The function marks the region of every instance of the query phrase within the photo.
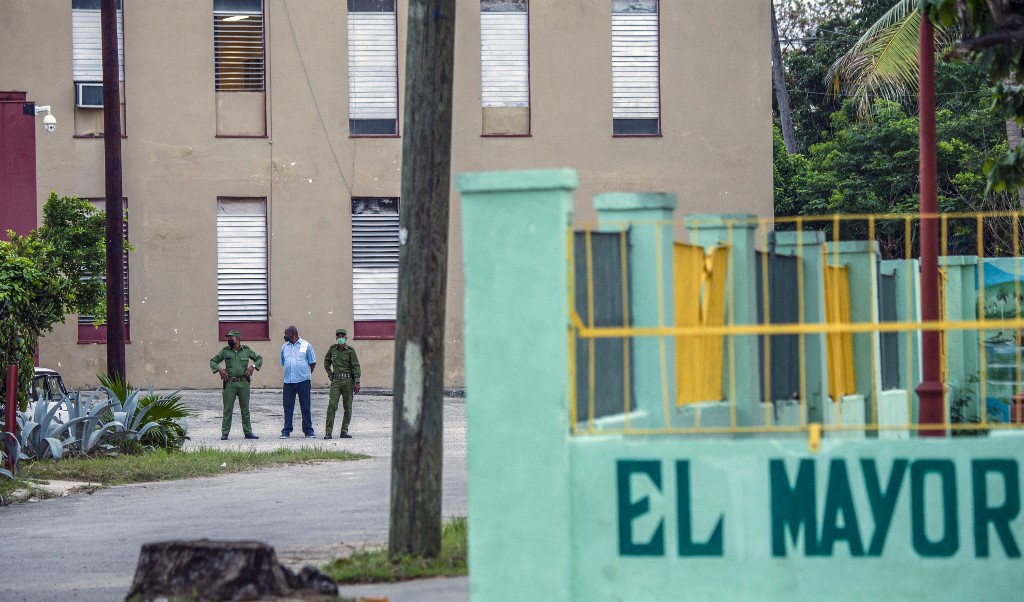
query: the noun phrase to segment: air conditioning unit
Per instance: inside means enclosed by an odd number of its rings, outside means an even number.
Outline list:
[[[76,82],[76,107],[81,108],[103,108],[103,87],[102,83],[96,82]]]

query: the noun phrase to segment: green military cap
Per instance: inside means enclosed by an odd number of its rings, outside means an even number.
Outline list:
[[[340,328],[336,330],[336,336],[340,335],[345,336],[347,336],[347,330],[342,328]]]
[[[241,337],[241,335],[240,331],[233,329],[234,330],[230,330],[227,334],[227,336],[230,336]]]

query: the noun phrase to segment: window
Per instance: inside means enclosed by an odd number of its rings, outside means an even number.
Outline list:
[[[352,198],[353,285],[352,289],[354,330],[353,338],[366,339],[393,339],[395,335],[399,250],[399,198]]]
[[[107,343],[107,324],[96,325],[97,320],[95,316],[87,315],[78,315],[78,343]],[[125,341],[130,343],[130,330],[129,269],[127,244],[123,256],[124,289],[125,317]],[[128,233],[127,210],[127,201],[123,200],[123,207],[124,216],[123,225],[123,240],[127,243],[129,239]],[[98,211],[105,214],[105,199],[87,199]],[[83,274],[83,279],[89,278],[92,274]],[[105,274],[102,279],[105,283],[106,279]]]
[[[657,135],[661,134],[660,119],[659,43],[659,0],[612,0],[612,87],[613,135]]]
[[[104,132],[103,117],[103,92],[102,45],[100,0],[72,0],[72,66],[73,86],[70,90],[74,100],[74,136],[79,137],[102,137]],[[117,35],[120,89],[120,103],[122,135],[126,132],[124,92],[124,42],[122,1],[118,0],[116,6]]]
[[[226,338],[226,333],[233,329],[240,330],[244,338],[250,340],[269,340],[268,317],[268,256],[266,200],[261,198],[218,198],[216,226],[217,230],[217,279],[219,335],[222,340]]]
[[[75,83],[91,82],[103,84],[100,4],[100,0],[72,0],[72,40],[73,62],[73,79]],[[124,46],[122,1],[117,1],[117,27],[119,70],[119,81],[124,81]]]
[[[214,0],[214,11],[215,88],[217,92],[264,92],[264,29],[262,0]]]
[[[482,108],[482,135],[528,135],[530,130],[529,20],[527,0],[481,0],[481,86]]]
[[[263,5],[262,0],[214,0],[214,76],[217,110],[217,135],[235,137],[262,137],[266,136],[265,51],[265,39]]]
[[[349,131],[352,136],[396,136],[398,131],[397,19],[395,9],[395,0],[348,0],[348,56],[349,78]]]

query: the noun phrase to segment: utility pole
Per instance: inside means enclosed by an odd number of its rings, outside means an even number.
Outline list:
[[[923,322],[937,322],[940,316],[939,303],[937,208],[937,180],[934,39],[933,25],[927,15],[922,14],[919,29],[919,137],[921,272],[921,313]],[[941,425],[945,422],[943,398],[944,391],[940,374],[940,332],[933,330],[922,331],[922,348],[923,380],[916,389],[919,400],[919,425]],[[943,429],[922,429],[919,434],[923,437],[944,437]]]
[[[120,104],[116,0],[101,0],[101,27],[102,49],[105,170],[106,266],[107,374],[125,380],[125,313],[123,259],[124,254],[123,239],[123,211]]]
[[[447,268],[455,16],[455,0],[409,0],[408,18],[400,223],[401,227],[393,399],[393,439],[389,555],[436,556],[440,550],[443,411],[444,343]]]

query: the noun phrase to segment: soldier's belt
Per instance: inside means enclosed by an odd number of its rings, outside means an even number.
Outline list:
[[[351,378],[353,377],[352,373],[335,373],[332,379],[332,381],[342,380],[344,379]]]
[[[247,382],[249,381],[249,377],[243,376],[241,377],[229,377],[228,380],[230,382]]]

